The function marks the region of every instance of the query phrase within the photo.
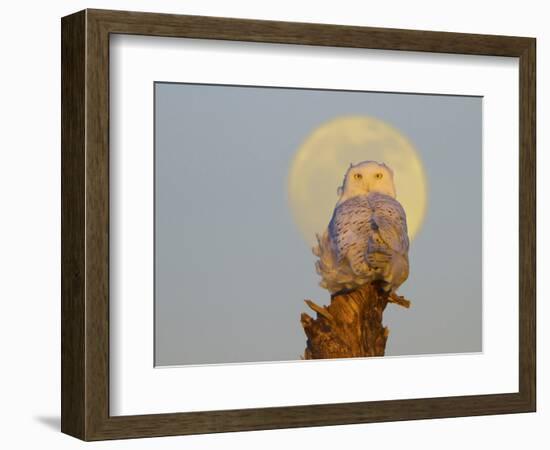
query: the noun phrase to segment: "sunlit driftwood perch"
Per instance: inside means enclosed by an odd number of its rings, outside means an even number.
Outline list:
[[[388,303],[394,303],[406,308],[410,308],[410,302],[404,298],[396,295],[386,293],[375,283],[368,283],[360,288],[347,293],[333,295],[329,306],[320,306],[309,300],[304,300],[310,308],[317,313],[315,319],[303,312],[301,316],[301,322],[307,337],[307,343],[303,359],[319,359],[380,356],[384,356],[389,330],[382,325],[383,313]]]

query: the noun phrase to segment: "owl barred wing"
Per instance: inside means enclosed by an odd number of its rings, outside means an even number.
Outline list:
[[[408,257],[409,241],[407,233],[406,216],[404,210],[398,201],[393,198],[380,193],[370,193],[369,197],[373,210],[373,221],[378,227],[373,239],[369,243],[366,257],[369,265],[374,268],[377,274],[376,279],[381,280],[385,283],[384,290],[396,290],[409,276],[409,262]]]
[[[388,269],[393,254],[402,255],[407,266],[409,244],[405,212],[399,202],[390,196],[378,193],[371,193],[367,195],[353,197],[336,207],[328,229],[336,264],[340,265],[347,260],[353,273],[362,276],[372,275],[372,270],[382,272]]]
[[[392,197],[378,193],[371,193],[366,195],[355,196],[339,204],[335,209],[327,230],[322,236],[318,236],[318,246],[314,248],[314,253],[320,258],[316,263],[316,269],[322,278],[321,285],[333,293],[345,289],[352,289],[374,280],[383,280],[387,289],[396,289],[408,278],[408,251],[409,245],[405,212],[399,202]]]
[[[368,196],[371,207],[372,215],[372,221],[376,223],[380,237],[386,246],[401,255],[408,255],[409,243],[406,216],[404,209],[398,201],[391,197],[381,194],[373,193]]]
[[[329,235],[337,261],[339,262],[351,252],[364,255],[371,230],[372,210],[369,202],[367,196],[358,196],[348,200],[337,206],[328,227]]]

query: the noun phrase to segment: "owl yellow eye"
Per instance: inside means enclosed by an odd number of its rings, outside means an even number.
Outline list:
[[[381,173],[376,173],[375,176],[376,179],[381,179],[383,176],[383,174]]]
[[[363,178],[362,175],[363,174],[357,173],[355,174],[354,175],[354,179],[359,180],[361,180]]]

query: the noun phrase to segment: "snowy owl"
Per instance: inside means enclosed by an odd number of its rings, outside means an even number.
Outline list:
[[[365,161],[355,165],[351,164],[345,175],[343,185],[337,189],[339,197],[327,229],[322,236],[317,235],[318,245],[312,249],[318,260],[315,268],[322,279],[320,285],[329,290],[332,294],[356,289],[362,285],[374,281],[379,281],[386,292],[394,292],[407,279],[409,272],[408,250],[409,246],[406,217],[403,207],[397,200],[393,177],[393,171],[385,164],[372,161]]]

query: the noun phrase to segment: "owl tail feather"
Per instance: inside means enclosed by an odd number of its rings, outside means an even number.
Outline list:
[[[392,254],[393,252],[384,245],[376,244],[371,236],[368,241],[366,255],[366,260],[368,264],[372,269],[376,270],[380,270],[385,266],[391,263],[392,259]]]

